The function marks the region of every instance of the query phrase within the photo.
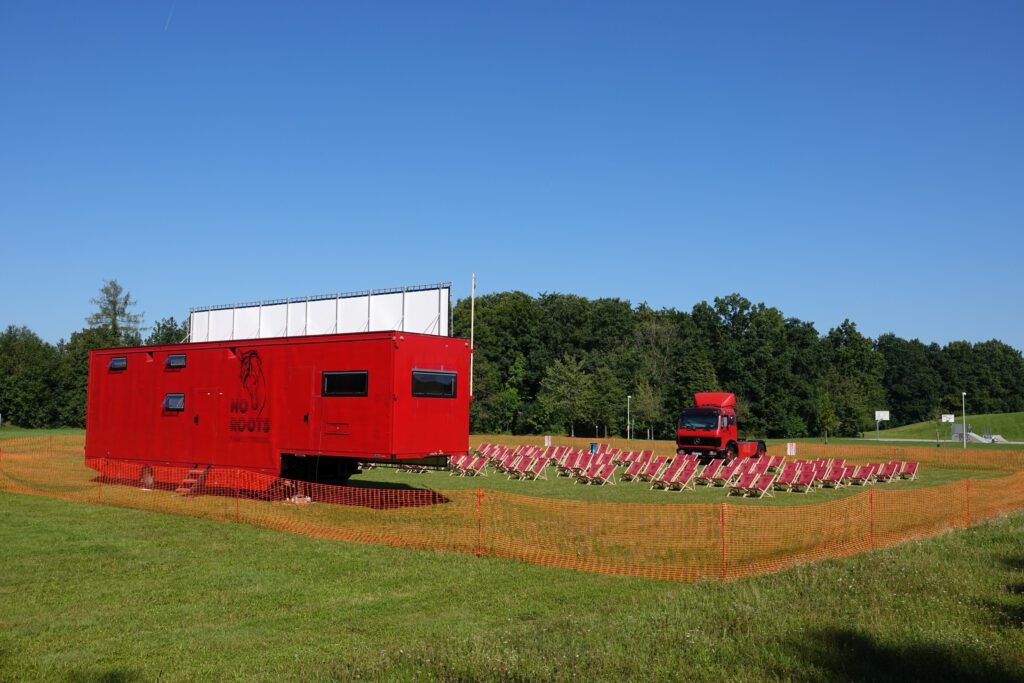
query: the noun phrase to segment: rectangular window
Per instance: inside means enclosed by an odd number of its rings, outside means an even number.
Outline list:
[[[166,368],[182,368],[186,367],[186,354],[170,354],[166,360]]]
[[[110,359],[107,367],[111,370],[125,370],[127,367],[127,357],[115,357]]]
[[[457,392],[457,374],[453,372],[416,370],[412,371],[412,396],[419,397],[454,398]]]
[[[177,412],[184,411],[185,407],[185,395],[181,393],[167,393],[161,408],[167,411],[175,411]]]
[[[349,397],[368,396],[368,371],[324,371],[322,375],[322,397]]]

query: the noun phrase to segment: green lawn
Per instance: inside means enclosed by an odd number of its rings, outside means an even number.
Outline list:
[[[826,502],[865,492],[870,487],[852,486],[836,489],[820,489],[808,494],[776,492],[773,497],[753,498],[727,495],[727,488],[696,486],[694,490],[673,491],[651,490],[648,482],[620,482],[614,485],[580,485],[571,479],[556,476],[555,468],[549,466],[546,480],[509,480],[507,476],[488,468],[488,476],[478,477],[449,476],[447,472],[433,471],[423,474],[414,474],[389,468],[373,468],[353,477],[348,481],[351,486],[366,488],[384,488],[411,487],[441,490],[482,488],[547,498],[562,498],[601,502],[677,503],[716,503],[725,502],[755,505],[794,505]],[[970,477],[983,478],[1000,474],[965,470],[952,470],[923,467],[916,480],[873,485],[877,489],[898,490],[940,485]],[[621,467],[616,471],[620,474],[625,469]]]
[[[986,433],[999,434],[1009,441],[1024,441],[1024,412],[993,414],[967,415],[967,421],[975,433],[982,435]],[[923,422],[903,426],[891,429],[883,429],[880,433],[881,438],[917,438],[933,440],[936,435],[936,426],[934,422]],[[945,424],[940,426],[940,436],[944,439],[950,439],[950,425]],[[961,423],[962,418],[958,413],[956,422]],[[866,433],[865,437],[870,438],[875,435]]]
[[[0,674],[2,680],[573,680],[965,680],[1020,681],[1024,676],[1024,515],[925,541],[733,583],[680,584],[594,575],[456,554],[410,551],[325,541],[232,524],[4,493],[0,495]]]
[[[85,430],[77,428],[67,427],[48,429],[27,429],[11,426],[0,426],[0,440],[5,439],[23,437],[33,437],[55,435],[67,436],[78,435],[84,438]]]

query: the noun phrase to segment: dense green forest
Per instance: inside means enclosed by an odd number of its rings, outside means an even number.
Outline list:
[[[886,333],[877,339],[865,337],[849,319],[823,335],[810,323],[786,316],[776,308],[753,303],[738,294],[696,304],[690,312],[651,308],[616,299],[591,300],[573,295],[506,292],[479,297],[476,302],[475,400],[472,407],[473,432],[540,432],[623,435],[625,431],[628,395],[635,435],[671,436],[679,409],[691,405],[694,391],[720,390],[736,393],[742,429],[749,435],[770,436],[856,435],[874,427],[874,410],[891,410],[892,426],[936,419],[943,412],[960,412],[962,390],[967,392],[972,413],[1024,411],[1024,359],[1019,351],[997,340],[979,343],[953,342],[943,347]],[[455,306],[453,327],[457,335],[470,336],[470,301],[462,300]]]
[[[625,434],[628,395],[635,435],[670,436],[678,410],[691,404],[694,391],[723,390],[737,394],[742,429],[751,436],[855,435],[872,427],[875,409],[890,409],[893,426],[935,419],[942,412],[959,412],[961,391],[967,391],[972,413],[1024,411],[1024,359],[1019,351],[999,341],[950,343],[943,347],[886,334],[874,340],[861,334],[850,320],[822,335],[812,323],[786,317],[777,308],[752,303],[738,294],[696,304],[690,312],[637,306],[618,299],[588,299],[574,295],[503,292],[476,299],[475,399],[471,411],[473,432],[572,433],[585,436]],[[88,351],[99,347],[180,342],[186,335],[184,324],[167,317],[146,330],[131,298],[115,281],[108,281],[93,302],[97,309],[83,328],[53,346],[27,328],[11,326],[0,334],[0,409],[4,420],[21,427],[84,426]],[[463,298],[453,309],[454,334],[470,336],[470,301]]]

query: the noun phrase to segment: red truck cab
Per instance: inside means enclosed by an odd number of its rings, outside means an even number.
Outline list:
[[[735,395],[731,393],[715,392],[701,392],[694,395],[695,407],[682,410],[677,423],[677,453],[683,455],[689,453],[700,455],[706,459],[721,457],[730,461],[737,457],[760,457],[768,451],[763,440],[747,441],[738,439],[737,416],[735,410]]]

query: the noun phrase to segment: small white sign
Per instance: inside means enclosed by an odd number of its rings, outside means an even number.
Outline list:
[[[797,456],[797,444],[794,442],[790,442],[786,444],[786,456]]]
[[[889,411],[875,411],[875,421],[889,421],[890,417]]]
[[[941,423],[955,423],[955,414],[942,414],[941,419]]]
[[[552,445],[551,440],[552,442],[552,438],[549,434],[544,437],[544,443],[545,447],[549,447]]]

